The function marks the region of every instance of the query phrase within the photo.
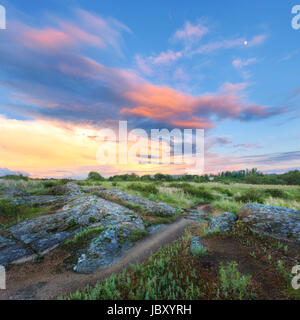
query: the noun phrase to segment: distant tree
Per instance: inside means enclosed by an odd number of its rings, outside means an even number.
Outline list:
[[[97,172],[89,172],[88,176],[88,180],[99,181],[103,181],[106,179]]]

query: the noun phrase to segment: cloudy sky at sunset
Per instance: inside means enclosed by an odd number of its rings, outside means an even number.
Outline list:
[[[89,171],[95,170],[106,176],[119,173],[134,172],[138,174],[161,172],[175,174],[185,173],[182,166],[162,165],[99,165],[95,156],[100,143],[95,138],[100,128],[116,128],[119,120],[127,120],[129,129],[142,128],[148,131],[154,128],[205,129],[205,169],[207,173],[256,167],[263,172],[283,172],[300,167],[300,78],[300,30],[293,30],[291,26],[293,1],[283,0],[270,1],[204,0],[166,0],[162,1],[124,0],[99,1],[95,0],[49,0],[45,1],[23,0],[0,1],[7,9],[7,29],[0,32],[0,176],[12,172],[21,172],[34,177],[67,177],[84,178]]]

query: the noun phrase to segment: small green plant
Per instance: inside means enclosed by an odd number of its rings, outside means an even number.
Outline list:
[[[102,232],[105,228],[106,227],[101,226],[100,227],[88,229],[85,229],[75,234],[73,238],[69,239],[68,238],[65,242],[66,245],[73,243],[72,244],[78,243],[77,242],[83,238],[88,236],[89,235],[96,233],[98,234]]]
[[[207,253],[207,249],[205,247],[198,245],[194,245],[192,248],[192,253],[194,256],[201,257],[205,256]]]
[[[140,229],[133,229],[130,234],[129,239],[130,241],[135,242],[145,237],[148,233],[147,231]]]
[[[222,292],[226,299],[227,298],[239,299],[241,300],[246,298],[250,294],[247,292],[251,275],[245,276],[240,274],[240,273],[237,269],[237,263],[233,261],[229,263],[225,266],[221,263],[219,271]]]

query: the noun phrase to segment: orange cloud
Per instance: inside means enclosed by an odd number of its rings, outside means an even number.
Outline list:
[[[246,107],[237,92],[245,88],[247,84],[237,85],[227,84],[221,88],[219,94],[208,94],[195,97],[191,95],[179,92],[171,88],[155,86],[150,84],[146,84],[134,87],[134,89],[124,93],[124,97],[130,101],[136,107],[130,108],[122,108],[120,111],[121,114],[144,117],[174,125],[190,127],[199,127],[207,129],[213,127],[210,117],[215,116],[222,118],[230,117],[233,118],[239,118],[240,114],[245,110],[252,112],[252,107]],[[266,107],[253,106],[253,116],[263,115]]]

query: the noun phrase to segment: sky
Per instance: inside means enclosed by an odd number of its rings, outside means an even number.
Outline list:
[[[128,121],[128,131],[139,128],[149,133],[151,129],[205,129],[205,160],[204,173],[214,173],[252,168],[268,173],[279,173],[300,168],[300,112],[299,108],[300,98],[300,30],[292,29],[292,9],[296,2],[287,0],[265,1],[212,0],[208,1],[196,0],[158,1],[116,0],[104,1],[88,0],[44,1],[0,0],[0,4],[6,8],[6,30],[0,30],[0,175],[21,172],[32,177],[62,177],[85,178],[89,171],[97,171],[106,176],[126,173],[147,174],[162,173],[183,174],[186,166],[164,163],[98,163],[97,153],[103,144],[97,137],[99,130],[106,128],[117,130],[120,121]],[[109,151],[122,144],[122,140],[115,143],[106,141]],[[139,140],[145,146],[147,138]]]

